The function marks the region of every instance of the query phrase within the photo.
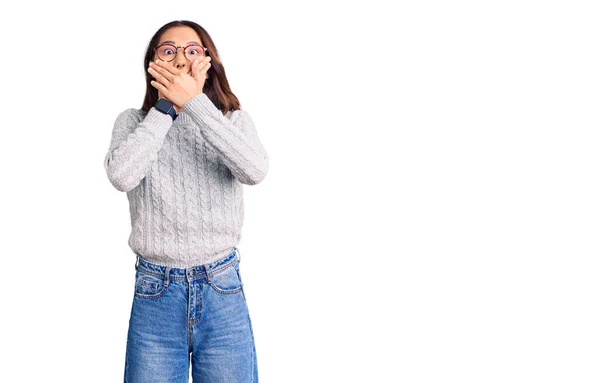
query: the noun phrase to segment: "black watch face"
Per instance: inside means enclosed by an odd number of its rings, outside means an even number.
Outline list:
[[[172,103],[171,103],[167,100],[163,99],[159,99],[156,105],[157,109],[164,112],[164,113],[168,113],[172,107]]]

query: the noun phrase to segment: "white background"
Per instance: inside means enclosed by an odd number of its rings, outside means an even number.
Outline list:
[[[193,19],[209,31],[220,53],[233,91],[251,115],[270,158],[269,172],[262,184],[244,187],[246,209],[241,252],[246,295],[255,333],[261,383],[316,382],[599,382],[600,373],[599,245],[599,135],[600,68],[598,11],[591,1],[522,1],[290,2],[121,1],[117,3],[17,2],[2,12],[1,89],[2,104],[1,197],[2,362],[0,381],[122,382],[128,321],[133,296],[135,256],[126,244],[130,229],[127,197],[110,185],[102,166],[115,118],[123,109],[141,106],[145,88],[143,54],[151,36],[161,25],[176,19]]]

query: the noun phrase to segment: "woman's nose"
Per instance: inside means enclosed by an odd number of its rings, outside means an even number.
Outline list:
[[[186,57],[183,49],[178,49],[177,52],[175,62],[176,66],[179,68],[183,67],[187,63],[187,59]]]

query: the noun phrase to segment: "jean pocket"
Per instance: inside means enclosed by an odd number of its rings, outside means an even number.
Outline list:
[[[223,294],[231,294],[238,293],[242,291],[243,285],[240,275],[239,270],[239,262],[236,261],[234,264],[229,265],[224,268],[213,273],[209,282],[210,286],[218,293]]]
[[[166,287],[163,279],[154,275],[139,271],[136,272],[135,291],[135,297],[142,299],[155,299],[160,298],[164,294],[168,287],[167,285]]]

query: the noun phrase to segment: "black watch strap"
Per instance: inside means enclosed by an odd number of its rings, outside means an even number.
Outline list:
[[[156,109],[165,114],[169,114],[172,118],[173,122],[176,118],[177,114],[173,105],[171,102],[165,99],[161,98],[156,102],[155,107]]]

